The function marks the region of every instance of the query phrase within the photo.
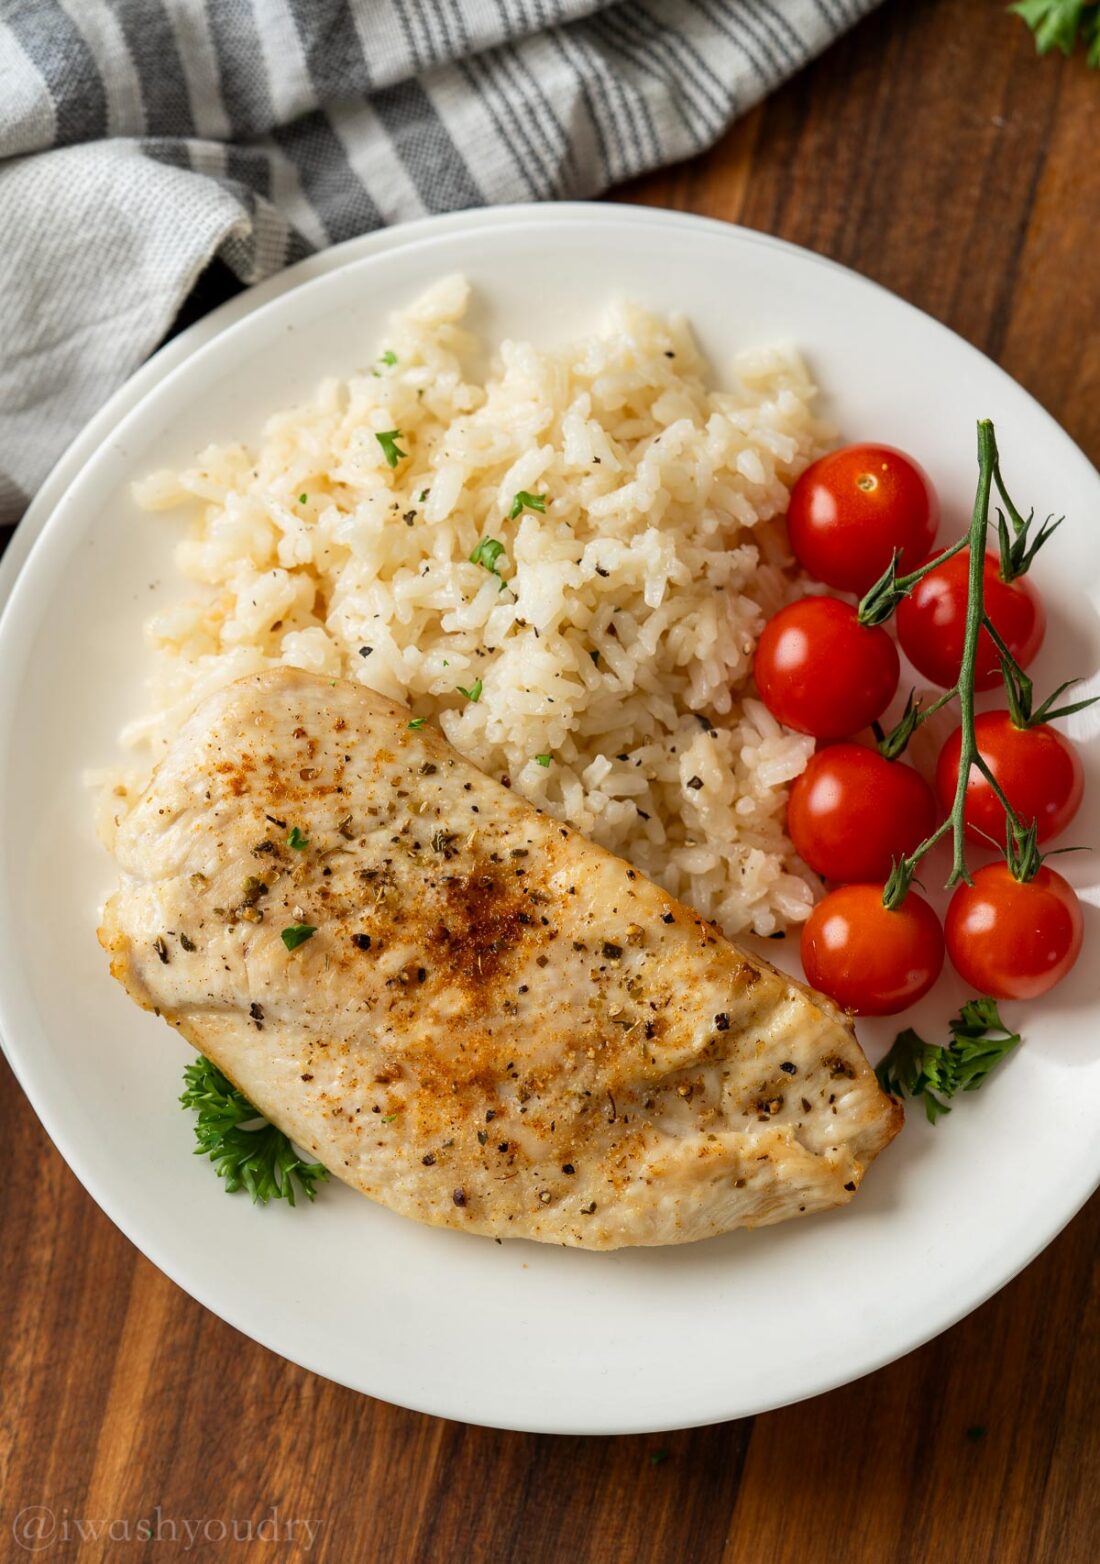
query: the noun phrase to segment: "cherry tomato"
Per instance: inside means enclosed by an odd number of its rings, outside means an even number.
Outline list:
[[[1066,879],[1043,864],[1033,879],[1021,884],[1012,875],[1006,863],[1000,861],[977,870],[972,885],[961,884],[953,894],[946,917],[946,938],[951,960],[963,979],[982,994],[998,999],[1031,999],[1048,991],[1070,971],[1081,950],[1084,923],[1078,898]]]
[[[1074,747],[1060,732],[1043,723],[1027,729],[1015,726],[1007,710],[993,710],[978,715],[975,721],[976,746],[1024,824],[1036,821],[1038,842],[1043,842],[1062,832],[1077,813],[1084,791],[1083,767]],[[965,814],[968,836],[987,845],[1004,843],[1006,826],[1004,811],[989,782],[972,766],[966,789]],[[956,791],[961,745],[961,730],[957,728],[944,745],[937,764],[936,785],[944,811],[949,811]]]
[[[882,903],[882,883],[863,883],[842,886],[830,892],[814,909],[803,929],[800,951],[807,981],[843,1008],[864,1015],[895,1014],[917,1001],[933,986],[944,964],[944,940],[938,919],[928,903],[911,890],[896,910],[887,910]]]
[[[862,594],[884,573],[895,551],[900,550],[899,572],[912,570],[931,550],[939,524],[939,502],[925,470],[904,453],[889,446],[866,444],[851,446],[824,456],[804,471],[792,490],[788,515],[788,527],[792,551],[808,574],[836,589]]]
[[[935,799],[926,781],[908,764],[884,759],[877,751],[858,744],[838,743],[816,752],[792,786],[788,806],[788,832],[801,858],[818,873],[834,881],[885,881],[894,861],[907,855],[936,827]]]
[[[777,719],[789,727],[822,739],[839,738],[861,729],[880,716],[895,692],[899,675],[899,658],[893,642],[881,627],[861,626],[854,607],[830,597],[805,597],[779,611],[766,625],[756,649],[754,671],[762,701]]]
[[[944,967],[944,937],[933,909],[913,890],[892,913],[883,906],[883,884],[841,885],[818,903],[804,925],[801,952],[807,981],[845,1009],[861,1015],[894,1015],[926,995]]]
[[[914,667],[930,681],[948,688],[958,680],[964,640],[968,595],[969,548],[965,548],[924,577],[898,607],[896,617],[898,639]],[[986,555],[984,578],[984,600],[986,613],[1021,668],[1028,667],[1042,644],[1046,620],[1041,598],[1026,576],[1004,583],[996,557]],[[986,630],[979,634],[975,671],[975,689],[984,690],[997,686],[1002,676],[995,646]]]

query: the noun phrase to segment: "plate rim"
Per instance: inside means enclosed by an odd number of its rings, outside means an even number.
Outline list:
[[[1089,458],[1035,397],[965,338],[878,283],[830,259],[770,235],[713,219],[657,208],[589,203],[562,203],[552,207],[504,207],[424,219],[404,227],[354,239],[290,268],[256,290],[232,299],[165,346],[120,388],[73,443],[31,507],[39,512],[36,529],[14,564],[0,567],[0,598],[6,576],[17,584],[6,600],[0,602],[0,639],[4,633],[12,603],[19,600],[17,579],[62,510],[62,502],[82,477],[97,447],[99,430],[138,415],[150,392],[183,370],[203,348],[289,294],[346,268],[433,239],[447,230],[459,237],[464,231],[508,225],[512,219],[524,226],[568,217],[581,223],[616,223],[711,229],[727,239],[780,249],[842,273],[862,285],[886,294],[894,307],[901,306],[952,337],[1007,379],[1062,440],[1074,449],[1099,484],[1100,476]],[[701,1426],[731,1417],[749,1416],[821,1394],[868,1374],[921,1346],[983,1304],[1024,1269],[1072,1220],[1100,1182],[1100,1157],[1092,1181],[1060,1219],[1008,1273],[907,1344],[872,1356],[861,1368],[823,1375],[800,1394],[668,1424],[648,1420],[573,1423],[551,1418],[522,1424],[526,1431],[597,1434],[642,1433]],[[144,1232],[140,1241],[116,1210],[113,1197],[101,1198],[80,1151],[56,1133],[52,1110],[36,1088],[30,1087],[8,1041],[6,985],[0,980],[0,1046],[43,1127],[83,1187],[134,1246],[190,1296],[251,1339],[304,1368],[364,1394],[376,1394],[309,1361],[309,1355],[274,1346],[255,1327],[243,1325],[224,1305],[210,1302],[205,1289],[183,1280],[155,1237]],[[397,1404],[453,1420],[470,1420],[460,1411],[418,1398]],[[481,1427],[518,1428],[520,1424],[477,1417]],[[83,444],[88,452],[66,470],[71,453]],[[131,398],[120,421],[121,403]]]

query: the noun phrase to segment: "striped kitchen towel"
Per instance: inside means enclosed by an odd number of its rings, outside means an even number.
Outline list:
[[[210,0],[0,0],[0,520],[14,521],[49,468],[85,422],[161,340],[201,271],[216,254],[248,284],[320,247],[403,219],[491,203],[588,196],[650,168],[688,156],[714,142],[726,125],[876,4],[874,0]]]

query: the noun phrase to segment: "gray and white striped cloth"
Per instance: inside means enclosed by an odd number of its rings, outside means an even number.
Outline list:
[[[387,223],[484,204],[584,196],[705,148],[734,119],[868,10],[874,0],[226,0],[0,0],[0,520],[14,521],[50,467],[85,422],[161,340],[201,271],[217,254],[248,284],[317,249]]]

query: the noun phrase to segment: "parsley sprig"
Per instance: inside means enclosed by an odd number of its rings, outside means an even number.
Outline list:
[[[1005,1027],[993,998],[974,998],[963,1005],[958,1016],[950,1020],[951,1041],[944,1047],[927,1044],[911,1027],[901,1032],[875,1072],[883,1089],[895,1096],[922,1097],[928,1121],[935,1124],[940,1116],[951,1111],[945,1100],[959,1092],[977,1090],[997,1065],[1021,1042],[1021,1036]]]
[[[295,1186],[311,1203],[315,1197],[315,1186],[330,1176],[322,1164],[303,1162],[287,1136],[261,1114],[204,1055],[184,1068],[185,1089],[180,1098],[181,1105],[197,1112],[195,1154],[209,1157],[229,1194],[246,1189],[254,1203],[264,1205],[277,1198],[295,1206]]]
[[[1008,9],[1023,18],[1034,34],[1038,54],[1044,55],[1056,48],[1069,57],[1081,43],[1086,51],[1087,63],[1094,68],[1100,68],[1100,10],[1088,0],[1019,0]]]

